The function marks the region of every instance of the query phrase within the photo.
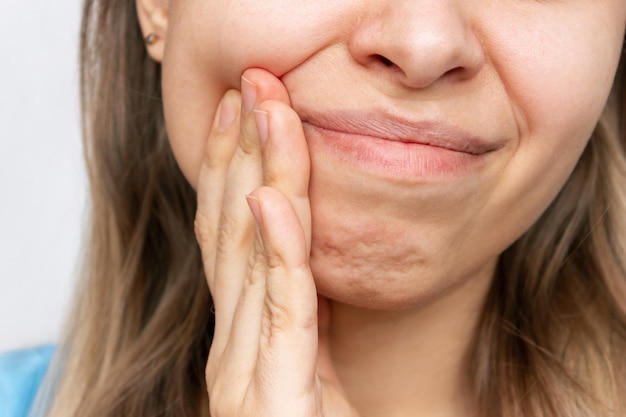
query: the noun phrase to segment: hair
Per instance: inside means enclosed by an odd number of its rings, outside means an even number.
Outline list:
[[[624,69],[620,66],[608,102],[588,144],[569,179],[555,200],[532,227],[500,256],[497,274],[490,290],[474,345],[473,366],[474,382],[486,416],[544,417],[617,417],[626,415],[626,124],[626,97]]]
[[[66,334],[56,353],[56,372],[50,376],[50,404],[43,405],[49,417],[110,417],[119,415],[177,417],[209,415],[205,381],[205,366],[213,335],[212,301],[205,282],[200,253],[194,234],[195,194],[180,172],[168,143],[161,99],[160,66],[147,56],[133,1],[85,0],[81,37],[81,94],[85,156],[91,188],[91,221],[84,269]],[[499,264],[475,338],[470,373],[485,417],[614,417],[626,415],[626,169],[626,95],[623,69],[619,69],[608,104],[586,149],[563,189],[537,222],[500,257]]]

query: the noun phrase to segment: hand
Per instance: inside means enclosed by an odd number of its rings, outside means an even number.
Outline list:
[[[244,72],[241,94],[234,90],[228,91],[223,98],[208,140],[198,183],[198,209],[196,219],[196,234],[202,250],[205,273],[214,301],[216,316],[215,333],[207,364],[206,377],[212,417],[320,417],[338,417],[357,416],[345,398],[330,359],[326,334],[329,316],[327,301],[318,298],[309,263],[311,219],[308,191],[310,168],[308,150],[298,115],[291,108],[287,92],[279,80],[264,70],[252,69]]]

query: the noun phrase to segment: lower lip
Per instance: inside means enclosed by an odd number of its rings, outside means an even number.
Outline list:
[[[388,177],[397,180],[458,178],[478,168],[484,159],[485,154],[477,155],[467,153],[424,144],[399,142],[376,137],[347,133],[326,129],[307,123],[303,123],[304,131],[312,153],[322,152],[329,153],[341,163],[351,165],[360,170],[368,172],[378,176]]]

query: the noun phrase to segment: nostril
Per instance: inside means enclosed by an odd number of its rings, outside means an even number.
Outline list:
[[[385,57],[381,55],[377,55],[378,60],[384,65],[388,67],[394,66],[394,64],[392,61]]]

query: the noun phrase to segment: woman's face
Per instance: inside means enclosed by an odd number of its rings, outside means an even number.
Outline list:
[[[310,190],[313,221],[311,264],[319,291],[339,301],[384,308],[415,306],[456,287],[479,274],[492,273],[497,256],[528,228],[555,197],[575,165],[603,109],[620,56],[626,19],[626,3],[622,0],[329,0],[305,1],[283,0],[253,1],[170,0],[163,60],[164,101],[169,134],[175,155],[186,177],[195,186],[207,137],[218,101],[227,89],[240,87],[240,76],[246,68],[261,67],[280,77],[290,95],[292,105],[303,121],[312,164]],[[427,146],[401,142],[428,142]]]

